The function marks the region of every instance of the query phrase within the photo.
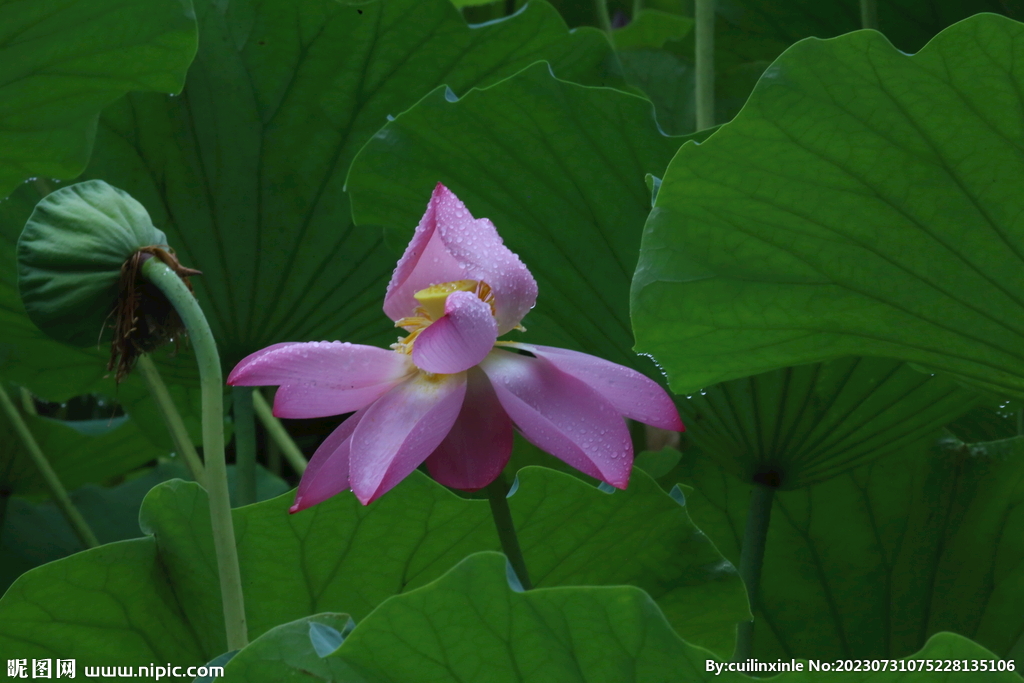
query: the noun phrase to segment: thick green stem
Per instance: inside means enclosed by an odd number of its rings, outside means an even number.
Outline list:
[[[860,11],[862,28],[878,30],[877,5],[877,0],[860,0]]]
[[[100,543],[84,518],[74,504],[28,427],[0,381],[0,406],[17,433],[42,477],[55,503],[85,548],[97,547]]]
[[[696,0],[695,11],[695,76],[696,126],[697,130],[703,130],[714,126],[714,28],[715,0]]]
[[[529,590],[533,588],[518,540],[507,499],[509,488],[503,475],[499,474],[498,478],[485,488],[496,528],[502,548],[524,589]]]
[[[607,0],[594,0],[595,10],[598,22],[601,29],[604,30],[611,38],[612,32],[610,17],[607,6]]]
[[[639,14],[644,8],[644,4],[643,0],[634,0],[633,4],[632,9],[631,21],[636,19]]]
[[[272,439],[280,448],[285,458],[296,472],[301,475],[307,467],[307,461],[301,451],[292,439],[278,418],[273,415],[271,408],[260,392],[253,392],[253,404],[256,414]]]
[[[244,603],[229,500],[224,449],[223,418],[223,377],[215,341],[205,317],[195,297],[179,276],[156,257],[145,261],[141,269],[143,275],[160,289],[175,308],[186,326],[196,357],[200,373],[203,421],[203,445],[206,464],[206,487],[208,494],[215,552],[217,557],[228,650],[242,649],[248,643]]]
[[[237,386],[232,388],[235,444],[236,482],[236,501],[239,506],[249,505],[256,502],[256,448],[254,406],[254,391],[253,387]]]
[[[25,413],[34,416],[39,414],[35,405],[34,399],[30,391],[24,387],[20,387],[20,393],[22,402],[22,406]]]
[[[206,486],[204,467],[190,438],[183,421],[155,365],[149,355],[143,354],[137,360],[136,368],[143,378],[158,408],[174,444],[176,450],[184,460],[194,480],[202,486]]]
[[[751,495],[741,552],[739,573],[745,584],[752,614],[756,612],[759,598],[759,585],[774,494],[774,488],[755,483]],[[734,661],[742,661],[751,658],[753,646],[754,620],[740,623]]]

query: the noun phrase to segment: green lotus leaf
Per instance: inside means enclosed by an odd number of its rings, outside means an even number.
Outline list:
[[[167,453],[155,446],[143,433],[137,424],[126,416],[108,420],[88,421],[101,429],[94,435],[84,434],[77,422],[67,422],[39,416],[23,415],[24,420],[64,486],[70,489],[126,473]],[[8,493],[24,495],[45,494],[49,490],[21,440],[5,416],[0,415],[0,490]]]
[[[25,308],[32,322],[55,339],[76,346],[96,345],[118,298],[122,266],[138,249],[148,246],[167,246],[167,239],[163,232],[154,227],[146,209],[127,193],[99,180],[92,180],[60,188],[40,200],[25,226],[17,246],[19,287]]]
[[[320,680],[344,680],[350,683],[365,683],[342,660],[319,654],[312,640],[318,629],[328,629],[339,637],[351,628],[352,623],[350,615],[337,613],[321,613],[280,625],[266,632],[237,653],[225,667],[224,676],[227,680],[260,681],[288,681],[296,678],[313,676]]]
[[[877,457],[898,452],[971,410],[982,398],[946,377],[921,373],[902,362],[875,358],[848,358],[824,363],[786,368],[718,384],[679,400],[680,415],[689,427],[688,438],[710,457],[742,481],[764,483],[782,489],[798,488],[823,480]]]
[[[81,542],[53,501],[35,502],[31,499],[16,495],[9,498],[0,536],[0,595],[20,575],[32,568],[51,562],[83,550]],[[108,488],[89,483],[68,493],[101,544],[143,536],[138,521],[140,508],[147,492],[156,485],[175,478],[191,479],[187,469],[180,461],[161,460],[155,467],[129,474],[123,483]],[[257,500],[266,500],[279,495],[289,488],[285,482],[257,465]],[[236,472],[234,464],[227,467],[230,494],[234,505]]]
[[[71,178],[82,172],[90,156],[99,110],[128,91],[181,92],[186,70],[196,51],[196,24],[190,0],[0,0],[0,199],[6,197],[21,181],[36,176]]]
[[[612,38],[617,50],[642,49],[654,49],[661,48],[669,41],[678,41],[690,33],[693,27],[693,19],[653,9],[642,9],[626,26],[613,31]]]
[[[76,657],[81,665],[117,661],[129,665],[157,661],[206,662],[225,651],[226,647],[206,493],[196,484],[174,480],[150,490],[139,517],[147,538],[106,545],[38,568],[20,577],[0,600],[0,652],[22,652],[24,657]],[[366,508],[347,492],[299,514],[287,515],[293,494],[233,510],[250,639],[257,638],[276,626],[324,611],[344,611],[359,621],[390,596],[430,583],[470,553],[499,548],[487,501],[461,499],[417,471],[388,494]],[[520,471],[520,488],[509,500],[533,583],[539,586],[633,584],[645,590],[663,609],[672,627],[690,641],[726,657],[733,651],[736,623],[749,617],[745,591],[735,570],[689,520],[685,509],[641,471],[634,472],[629,490],[608,494],[569,475],[534,467]]]
[[[1024,203],[1019,188],[1024,177],[1024,132],[1018,114],[1024,82],[1024,25],[995,15],[978,15],[945,30],[915,56],[903,55],[875,32],[860,32],[825,41],[808,39],[792,47],[769,68],[740,115],[700,145],[684,144],[668,168],[646,227],[631,298],[637,349],[655,355],[667,371],[674,390],[688,392],[721,381],[784,367],[853,355],[896,357],[957,375],[963,380],[1001,395],[1024,396],[1024,298],[1024,268]]]
[[[606,37],[591,28],[570,33],[557,13],[543,2],[534,2],[508,19],[470,27],[448,0],[392,0],[350,4],[326,0],[233,0],[229,5],[211,0],[196,0],[201,45],[181,97],[134,93],[104,111],[87,177],[103,179],[126,190],[147,208],[156,226],[163,230],[182,263],[205,273],[194,282],[198,298],[214,332],[226,369],[250,353],[273,343],[327,338],[379,344],[391,343],[396,333],[380,307],[396,258],[384,246],[380,230],[355,230],[343,182],[353,156],[385,123],[443,84],[459,95],[476,86],[492,84],[537,61],[548,60],[562,77],[597,84],[608,82],[604,63],[611,53]],[[420,207],[411,231],[426,207],[429,191],[417,199]]]
[[[479,553],[469,557],[432,584],[388,600],[355,629],[335,654],[329,657],[330,673],[323,679],[340,683],[359,681],[342,664],[349,664],[374,683],[435,683],[463,681],[485,681],[496,683],[658,683],[669,681],[740,683],[765,680],[711,667],[724,664],[674,634],[653,601],[644,592],[630,586],[553,588],[514,592],[506,583],[504,558],[496,553]],[[998,681],[1008,683],[1019,680],[1015,672],[871,672],[809,671],[805,661],[797,671],[759,673],[778,683],[881,683]],[[994,660],[992,653],[960,636],[944,633],[932,637],[914,659]],[[261,682],[272,679],[258,677],[249,680]],[[836,663],[830,660],[823,663],[831,669]],[[902,666],[925,666],[908,662]]]
[[[953,439],[927,439],[811,487],[775,493],[760,585],[760,602],[755,608],[754,656],[766,662],[777,658],[886,659],[910,656],[936,634],[947,631],[969,637],[1000,657],[1024,661],[1024,437],[968,446]],[[678,469],[660,480],[667,486],[680,481],[693,487],[685,496],[693,518],[730,560],[738,563],[751,486],[734,478],[701,453],[686,452]]]

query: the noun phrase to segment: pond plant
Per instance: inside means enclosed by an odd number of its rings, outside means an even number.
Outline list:
[[[1024,27],[1024,5],[1014,0],[557,1],[403,0],[0,0],[0,656],[9,678],[185,678],[191,680],[385,682],[852,681],[1017,681],[1024,666]]]

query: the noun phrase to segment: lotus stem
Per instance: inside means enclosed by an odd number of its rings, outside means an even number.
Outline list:
[[[273,441],[280,449],[285,458],[296,472],[301,475],[305,470],[308,463],[301,451],[292,439],[279,419],[272,414],[272,409],[260,392],[253,392],[253,404],[256,414]]]
[[[38,415],[33,396],[27,388],[22,386],[20,389],[20,393],[24,412],[29,415]]]
[[[158,408],[174,444],[176,450],[183,458],[194,480],[205,488],[206,484],[204,467],[190,438],[181,416],[168,391],[156,366],[148,354],[142,354],[137,361],[136,368],[142,376]]]
[[[254,391],[252,387],[239,386],[232,388],[235,444],[236,482],[236,502],[238,506],[248,505],[256,502],[256,444],[254,406]]]
[[[99,546],[97,538],[80,512],[74,504],[65,488],[42,451],[38,443],[0,381],[0,406],[15,429],[44,481],[55,503],[84,547],[91,548]]]
[[[499,474],[498,478],[485,488],[499,539],[503,550],[524,589],[529,591],[533,587],[521,549],[515,529],[510,509],[507,500],[509,488],[503,474]]]
[[[696,125],[697,130],[703,130],[714,126],[714,30],[715,0],[696,0],[695,11],[695,69]]]
[[[610,17],[607,6],[607,0],[594,0],[596,15],[601,29],[611,38],[612,32]]]
[[[739,573],[746,587],[751,613],[755,614],[759,599],[759,586],[775,489],[761,484],[755,484],[751,494],[750,502],[741,550]],[[754,619],[739,624],[737,642],[734,661],[743,661],[751,657],[753,649]]]
[[[149,258],[142,264],[141,273],[161,290],[175,308],[187,328],[200,372],[203,424],[203,445],[206,464],[206,488],[208,492],[214,544],[219,573],[228,650],[242,649],[248,642],[244,602],[229,500],[224,447],[223,420],[223,377],[217,347],[208,323],[195,297],[179,276],[158,258]]]
[[[860,0],[860,11],[862,28],[878,30],[877,4],[877,0]]]

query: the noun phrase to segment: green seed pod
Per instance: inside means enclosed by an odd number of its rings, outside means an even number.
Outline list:
[[[114,329],[110,370],[119,355],[118,381],[129,371],[137,355],[183,335],[183,327],[173,308],[154,287],[147,287],[139,274],[139,266],[145,258],[159,257],[183,277],[199,273],[179,266],[163,232],[154,227],[146,209],[129,194],[97,179],[64,187],[44,197],[35,208],[20,237],[17,250],[20,295],[30,319],[45,333],[67,344],[82,347],[99,343],[106,329]]]

